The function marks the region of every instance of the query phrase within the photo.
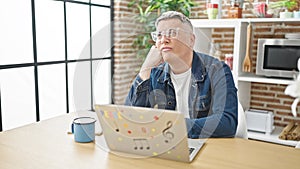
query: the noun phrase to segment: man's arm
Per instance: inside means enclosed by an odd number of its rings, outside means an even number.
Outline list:
[[[138,75],[135,79],[132,85],[127,97],[125,101],[125,105],[136,106],[145,107],[149,107],[149,103],[148,99],[150,86],[150,79],[149,81],[151,70],[152,68],[158,66],[163,60],[161,55],[158,49],[154,46],[152,46],[147,56],[145,61],[142,66]]]
[[[157,66],[164,61],[159,50],[154,46],[152,46],[140,70],[139,75],[142,80],[146,80],[149,79],[151,70],[152,68]]]
[[[148,95],[149,91],[150,81],[149,79],[145,80],[142,80],[140,76],[138,75],[135,79],[132,85],[125,101],[125,105],[134,106],[145,107],[149,107],[148,104]]]
[[[211,114],[204,118],[196,119],[186,119],[186,122],[188,130],[188,136],[191,138],[197,138],[220,137],[234,137],[236,130],[238,116],[237,118],[238,105],[237,94],[237,90],[235,87],[232,75],[230,70],[228,66],[224,64],[222,68],[217,71],[212,71],[216,73],[209,75],[212,85],[212,96]]]

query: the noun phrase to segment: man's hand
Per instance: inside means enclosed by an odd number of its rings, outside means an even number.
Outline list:
[[[154,67],[158,66],[159,64],[163,62],[163,59],[161,54],[159,50],[154,46],[152,46],[143,64],[139,73],[139,77],[140,76],[142,80],[145,80],[149,79],[151,70]]]

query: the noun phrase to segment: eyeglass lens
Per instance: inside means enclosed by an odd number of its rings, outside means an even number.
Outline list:
[[[178,33],[178,30],[176,29],[169,29],[165,31],[155,32],[153,32],[151,33],[153,41],[161,40],[163,36],[167,37],[168,38],[176,38]]]

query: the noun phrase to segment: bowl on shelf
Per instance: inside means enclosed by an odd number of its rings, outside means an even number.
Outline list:
[[[267,4],[265,3],[253,3],[253,8],[252,10],[253,14],[259,18],[272,18],[273,16],[273,14],[267,12]]]

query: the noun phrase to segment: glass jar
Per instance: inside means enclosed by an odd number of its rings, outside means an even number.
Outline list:
[[[218,4],[214,4],[211,3],[207,4],[207,11],[208,19],[217,19],[218,13]]]
[[[225,63],[229,66],[232,71],[233,68],[233,54],[225,54]]]

